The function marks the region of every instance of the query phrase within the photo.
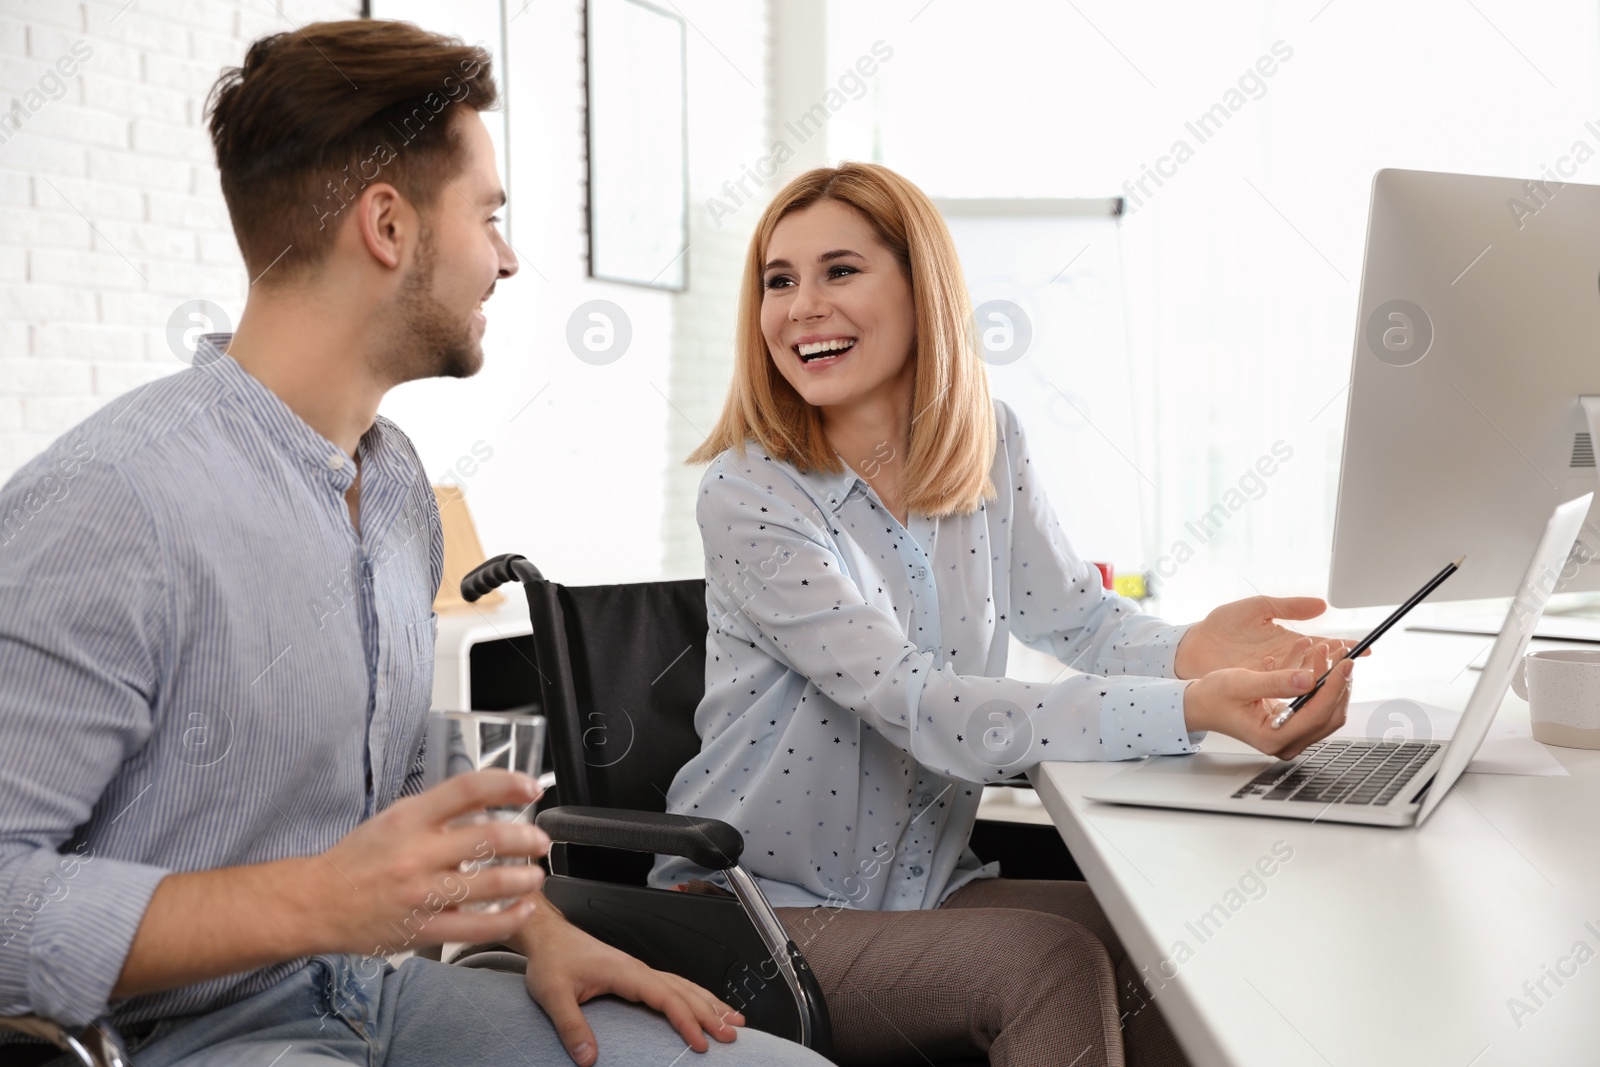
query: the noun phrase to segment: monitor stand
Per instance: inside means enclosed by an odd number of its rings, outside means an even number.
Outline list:
[[[1571,594],[1569,604],[1547,606],[1534,632],[1534,638],[1542,639],[1600,644],[1600,594]],[[1462,621],[1411,625],[1407,628],[1415,631],[1491,636],[1497,635],[1505,617],[1486,615],[1480,618]],[[1582,395],[1577,398],[1585,413],[1592,447],[1600,449],[1600,396]],[[1585,529],[1600,534],[1586,522]]]

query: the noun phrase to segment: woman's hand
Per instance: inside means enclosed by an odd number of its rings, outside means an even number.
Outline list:
[[[1200,678],[1216,670],[1241,667],[1263,669],[1268,658],[1284,664],[1297,654],[1300,642],[1311,642],[1303,634],[1279,625],[1276,620],[1309,620],[1321,615],[1328,607],[1323,599],[1312,597],[1279,598],[1257,596],[1221,605],[1186,631],[1178,646],[1174,662],[1175,675],[1181,679]],[[1355,643],[1337,639],[1316,638],[1331,649],[1335,657],[1344,655]]]
[[[1214,671],[1188,685],[1183,696],[1186,727],[1193,732],[1213,730],[1236,738],[1269,755],[1288,760],[1344,724],[1349,700],[1349,681],[1354,665],[1352,660],[1341,660],[1318,692],[1280,728],[1273,728],[1270,721],[1283,707],[1277,698],[1292,698],[1309,691],[1328,666],[1333,653],[1326,643],[1311,647],[1309,639],[1301,638],[1284,669],[1274,669],[1276,658],[1268,657],[1261,671],[1233,667]]]

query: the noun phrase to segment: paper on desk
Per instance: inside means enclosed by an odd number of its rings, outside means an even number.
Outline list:
[[[1355,701],[1349,706],[1346,723],[1331,736],[1398,740],[1447,740],[1453,737],[1461,716],[1460,712],[1411,700]],[[1569,772],[1543,744],[1534,740],[1527,724],[1503,721],[1497,718],[1468,768],[1467,772],[1538,776],[1568,776]]]

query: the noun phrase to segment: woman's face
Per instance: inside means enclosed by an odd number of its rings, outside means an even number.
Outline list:
[[[891,251],[882,244],[869,221],[852,206],[825,199],[783,218],[772,232],[764,268],[761,327],[772,359],[786,379],[809,404],[823,408],[856,403],[888,388],[907,387],[907,404],[914,363],[910,356],[915,338],[914,304],[908,278]]]

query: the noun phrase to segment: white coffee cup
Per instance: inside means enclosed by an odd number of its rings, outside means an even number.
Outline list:
[[[1533,738],[1543,743],[1562,747],[1600,749],[1600,649],[1557,649],[1530,653],[1524,657],[1513,677],[1512,688],[1529,704]]]

